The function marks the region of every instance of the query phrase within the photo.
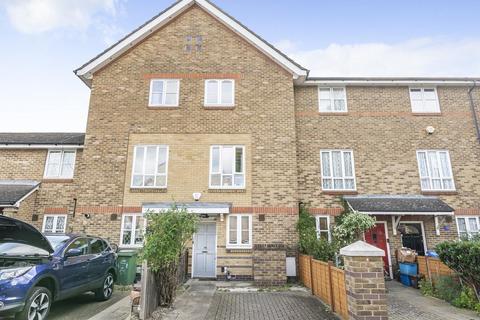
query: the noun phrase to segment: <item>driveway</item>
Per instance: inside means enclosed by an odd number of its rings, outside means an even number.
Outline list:
[[[276,320],[330,320],[337,319],[334,315],[327,311],[326,307],[315,297],[305,290],[292,290],[277,292],[262,292],[251,286],[236,282],[224,283],[220,282],[191,280],[188,284],[188,289],[177,297],[173,308],[169,310],[163,310],[162,314],[155,315],[154,319],[171,320]]]
[[[459,320],[465,320],[480,319],[480,317],[475,313],[469,310],[456,308],[444,301],[434,298],[423,296],[419,290],[403,286],[398,281],[390,281],[386,283],[388,291],[389,311],[389,320],[408,320],[412,319],[433,320],[450,320],[454,319]]]
[[[112,298],[108,301],[100,302],[95,301],[94,294],[88,293],[69,299],[57,302],[52,305],[48,320],[69,320],[73,319],[78,320],[86,320],[96,315],[105,309],[111,306],[129,294],[130,292],[114,291]]]

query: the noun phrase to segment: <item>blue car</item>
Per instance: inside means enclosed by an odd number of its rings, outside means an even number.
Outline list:
[[[43,320],[47,318],[52,302],[68,298],[89,291],[93,291],[97,300],[107,300],[111,298],[117,273],[116,266],[116,252],[106,241],[101,238],[83,235],[61,234],[44,235],[32,226],[21,221],[0,215],[0,319],[9,316],[22,320]]]

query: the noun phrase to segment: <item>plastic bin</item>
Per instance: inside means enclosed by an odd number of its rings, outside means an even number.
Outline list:
[[[411,283],[410,276],[405,274],[400,274],[400,282],[404,285],[410,287],[411,285]]]
[[[418,274],[418,265],[415,263],[399,263],[400,270],[400,274],[406,275],[410,275],[415,276]]]
[[[134,283],[136,275],[137,263],[136,265],[137,259],[137,252],[133,251],[122,251],[118,253],[117,266],[118,271],[117,284],[122,285],[130,285]]]

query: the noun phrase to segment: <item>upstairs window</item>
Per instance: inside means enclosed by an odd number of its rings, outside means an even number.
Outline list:
[[[459,238],[463,240],[474,239],[478,239],[479,233],[479,228],[480,226],[479,221],[479,217],[477,216],[471,216],[467,217],[458,217],[456,218],[457,222],[457,227],[459,235]]]
[[[438,100],[437,92],[435,88],[410,88],[410,95],[412,111],[414,113],[440,113],[440,108]]]
[[[210,172],[210,188],[227,188],[238,189],[245,188],[245,150],[244,146],[212,146],[211,149]]]
[[[452,173],[450,158],[448,151],[428,150],[417,151],[417,157],[422,190],[427,191],[453,191],[455,188]]]
[[[168,157],[168,152],[169,154],[168,146],[158,145],[159,146],[152,145],[154,146],[136,146],[134,152],[134,156],[132,177],[131,188],[167,188]]]
[[[331,240],[330,229],[330,217],[328,216],[316,216],[316,226],[317,238],[329,241]]]
[[[76,150],[49,150],[48,152],[45,170],[44,178],[51,179],[69,179],[73,178],[76,154]]]
[[[354,165],[353,152],[349,150],[322,150],[321,153],[322,190],[339,191],[345,191],[343,190],[351,191],[356,190],[355,174],[354,169]]]
[[[234,214],[228,216],[227,225],[227,248],[252,248],[252,215],[232,215]]]
[[[180,81],[177,79],[152,79],[150,85],[149,106],[154,107],[177,107],[179,104],[179,89]]]
[[[47,233],[65,233],[66,227],[67,215],[45,215],[43,221],[42,232]]]
[[[334,88],[323,87],[319,87],[319,112],[347,112],[346,90],[342,87]]]
[[[205,106],[234,106],[235,88],[235,84],[234,80],[215,80],[206,80],[205,85]]]

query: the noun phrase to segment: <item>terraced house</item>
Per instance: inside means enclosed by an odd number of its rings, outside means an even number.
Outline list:
[[[254,279],[261,283],[284,283],[287,275],[295,275],[298,236],[295,229],[299,203],[309,203],[311,212],[316,218],[319,237],[330,238],[334,217],[342,211],[343,199],[352,209],[377,217],[377,226],[365,235],[365,239],[386,251],[385,268],[390,274],[395,263],[395,250],[403,246],[415,248],[421,255],[443,240],[478,234],[480,220],[480,134],[477,122],[480,91],[475,85],[475,78],[314,78],[308,71],[207,0],[180,0],[75,71],[77,76],[92,90],[86,134],[0,134],[0,209],[4,214],[26,220],[46,232],[82,232],[103,236],[127,249],[141,247],[145,211],[161,212],[175,203],[201,216],[201,224],[191,247],[190,270],[192,277]]]

